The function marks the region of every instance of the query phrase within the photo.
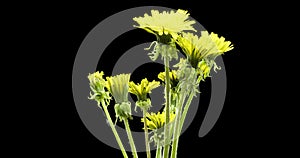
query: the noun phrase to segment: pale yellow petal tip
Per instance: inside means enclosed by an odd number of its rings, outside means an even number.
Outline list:
[[[232,41],[225,41],[225,38],[223,36],[219,37],[218,34],[217,34],[213,32],[211,32],[210,36],[212,40],[216,45],[220,53],[222,54],[231,50],[234,48],[232,43],[230,42]]]
[[[189,15],[188,11],[187,10],[179,9],[178,8],[177,12],[180,13],[184,14]]]
[[[89,74],[89,76],[93,76],[91,75],[98,77],[102,77],[104,74],[102,70],[99,74],[99,71],[97,71],[91,74]]]

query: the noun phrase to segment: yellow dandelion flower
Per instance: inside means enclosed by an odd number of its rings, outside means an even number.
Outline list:
[[[147,78],[144,79],[140,82],[142,83],[135,84],[132,80],[129,84],[129,92],[136,95],[138,99],[139,100],[146,101],[147,99],[147,94],[152,92],[150,91],[158,87],[159,87],[160,83],[159,82],[154,80],[151,82],[148,81]]]
[[[225,41],[225,39],[222,35],[219,39],[218,34],[216,34],[212,32],[210,35],[210,36],[212,40],[213,41],[214,41],[219,51],[219,53],[223,54],[225,52],[232,50],[234,48],[230,41]]]
[[[213,60],[218,56],[228,51],[233,49],[233,46],[232,46],[230,41],[225,41],[224,37],[219,38],[217,34],[212,33],[210,34],[206,31],[201,31],[201,37],[198,37],[198,36],[191,33],[182,33],[182,36],[179,37],[177,41],[176,41],[186,55],[188,59],[188,60],[194,68],[197,68],[199,62],[203,60],[203,59],[208,60]]]
[[[174,10],[168,11],[164,11],[160,13],[158,10],[151,10],[151,15],[145,14],[144,13],[144,17],[136,17],[132,19],[140,25],[136,26],[134,24],[134,28],[135,27],[141,28],[157,36],[167,35],[171,35],[173,39],[177,39],[179,33],[186,30],[197,31],[193,28],[192,24],[196,23],[195,22],[194,20],[189,20],[189,14],[186,10],[179,9],[175,12]]]
[[[203,59],[209,56],[209,55],[218,53],[218,50],[215,44],[211,39],[207,31],[202,31],[201,33],[201,37],[198,37],[198,36],[191,33],[182,33],[182,37],[178,38],[178,42],[177,40],[178,45],[182,48],[183,52],[186,54],[187,58],[191,65],[195,68],[197,68],[199,62]]]
[[[147,126],[149,130],[154,130],[162,128],[165,124],[166,120],[165,122],[165,112],[160,113],[160,112],[156,113],[152,113],[150,114],[148,113],[146,114],[147,120]],[[175,113],[171,112],[170,115],[170,122],[172,122],[175,118]],[[141,118],[141,122],[144,122],[144,118]]]

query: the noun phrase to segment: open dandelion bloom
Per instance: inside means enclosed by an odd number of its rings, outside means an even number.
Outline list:
[[[219,39],[218,34],[216,34],[212,32],[210,35],[211,38],[215,43],[218,49],[220,54],[224,54],[222,53],[232,50],[234,48],[230,41],[225,41],[225,38],[221,36]]]
[[[148,81],[147,78],[144,79],[140,82],[142,83],[135,84],[132,80],[129,84],[129,92],[136,95],[138,99],[139,100],[143,100],[144,102],[147,98],[147,94],[150,93],[151,93],[152,90],[158,87],[159,87],[160,83],[159,82],[154,80],[151,82]]]
[[[105,91],[105,87],[106,83],[104,79],[103,78],[104,73],[101,70],[100,74],[98,70],[97,72],[88,75],[89,82],[90,88],[91,90],[89,99],[91,99],[97,101],[98,105],[104,101],[104,103],[109,104],[109,102],[111,98],[109,95],[109,92]]]
[[[147,119],[146,123],[147,121],[147,126],[149,130],[156,130],[161,128],[164,127],[166,121],[165,120],[165,112],[160,113],[160,112],[156,113],[153,113],[149,114],[148,112],[146,115]],[[175,117],[175,113],[171,112],[170,115],[170,122],[172,122],[173,121]],[[142,117],[141,122],[144,122],[144,118],[143,119]]]
[[[142,83],[135,84],[132,80],[129,84],[129,92],[136,95],[138,99],[138,102],[137,100],[136,105],[140,107],[145,109],[146,110],[150,108],[151,104],[151,102],[149,98],[147,98],[147,94],[150,94],[152,90],[158,87],[159,87],[160,83],[159,82],[154,80],[151,82],[148,81],[147,78],[144,79],[140,82]]]
[[[194,68],[197,68],[199,62],[203,60],[204,59],[208,61],[213,60],[218,56],[228,51],[233,49],[233,46],[232,46],[230,41],[225,41],[224,37],[219,38],[217,34],[211,33],[213,34],[210,34],[206,31],[201,31],[201,37],[198,37],[198,36],[191,33],[182,33],[182,36],[179,37],[177,41],[178,44],[186,55],[189,61]]]
[[[193,28],[192,24],[196,23],[195,22],[194,20],[188,20],[189,16],[188,12],[184,10],[178,9],[176,12],[172,10],[169,12],[164,10],[161,14],[158,10],[151,10],[151,14],[150,17],[147,13],[143,15],[145,16],[143,17],[136,17],[132,19],[140,25],[135,27],[141,28],[151,33],[157,35],[155,36],[171,35],[172,38],[177,39],[179,33],[186,30],[197,31]]]
[[[218,50],[215,44],[210,37],[207,31],[202,31],[201,33],[201,37],[198,37],[198,36],[191,33],[182,33],[182,37],[178,38],[178,42],[177,40],[178,45],[182,48],[183,52],[186,54],[187,58],[191,65],[195,68],[197,68],[199,62],[203,59],[211,55],[216,55],[218,54]]]

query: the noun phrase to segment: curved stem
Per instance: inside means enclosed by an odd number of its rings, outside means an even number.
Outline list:
[[[163,156],[164,158],[168,158],[169,154],[170,142],[169,121],[170,123],[170,84],[169,67],[169,58],[167,56],[165,57],[164,58],[165,72],[166,76],[165,81],[165,97],[166,101],[165,108],[165,120],[164,137],[164,149]]]
[[[118,144],[121,150],[124,157],[124,158],[128,158],[128,156],[123,145],[119,136],[114,125],[114,123],[113,123],[109,113],[107,107],[104,102],[103,100],[102,105],[102,107],[108,120],[110,126],[112,130]]]
[[[134,158],[138,158],[137,152],[135,146],[131,132],[128,121],[128,119],[124,119],[123,121],[125,125],[125,127],[128,137],[132,152]]]
[[[149,137],[147,125],[147,121],[146,114],[147,112],[144,108],[143,110],[143,114],[144,124],[145,138],[145,144],[146,148],[147,158],[151,158],[151,155],[149,141]]]

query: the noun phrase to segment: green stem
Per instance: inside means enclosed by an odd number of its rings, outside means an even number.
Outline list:
[[[113,123],[107,108],[107,105],[106,107],[104,100],[102,103],[102,106],[104,110],[106,116],[108,120],[110,126],[112,130],[118,144],[121,150],[124,157],[124,158],[128,158],[128,156],[123,145],[119,136],[114,125],[114,123]]]
[[[145,144],[146,148],[147,158],[151,158],[151,154],[150,150],[149,139],[148,141],[149,137],[147,125],[147,121],[146,114],[147,112],[144,108],[143,110],[143,115],[144,121],[144,125],[145,139]]]
[[[164,147],[163,158],[168,158],[169,156],[170,140],[169,136],[170,134],[169,130],[170,114],[170,84],[169,67],[169,58],[167,56],[165,57],[164,58],[165,72],[166,76],[165,81],[165,93],[166,97],[165,98],[166,100],[165,111],[166,109],[165,114],[166,114],[165,117],[166,123],[165,121],[164,136]]]
[[[131,132],[128,121],[128,119],[124,119],[123,122],[124,120],[125,127],[128,137],[132,152],[134,158],[138,158],[137,152],[135,146]]]
[[[186,93],[185,92],[181,92],[180,96],[179,94],[180,99],[179,100],[177,112],[176,114],[175,125],[173,133],[173,144],[172,149],[171,158],[176,158],[177,156],[177,151],[179,138],[180,132],[180,121],[182,110],[182,106],[186,97]]]
[[[154,158],[161,158],[161,152],[162,148],[160,144],[160,141],[158,141],[157,144],[156,157]]]
[[[193,94],[190,94],[188,99],[184,107],[184,109],[181,116],[179,123],[179,127],[177,127],[178,132],[176,133],[181,133],[185,119],[190,105],[192,100],[194,96]],[[179,139],[175,139],[173,143],[172,151],[172,155],[171,158],[176,158],[177,156],[177,152]]]
[[[191,104],[192,100],[194,96],[194,94],[190,93],[189,97],[184,108],[184,110],[182,114],[182,116],[180,122],[180,133],[183,127],[184,122],[189,108]]]

